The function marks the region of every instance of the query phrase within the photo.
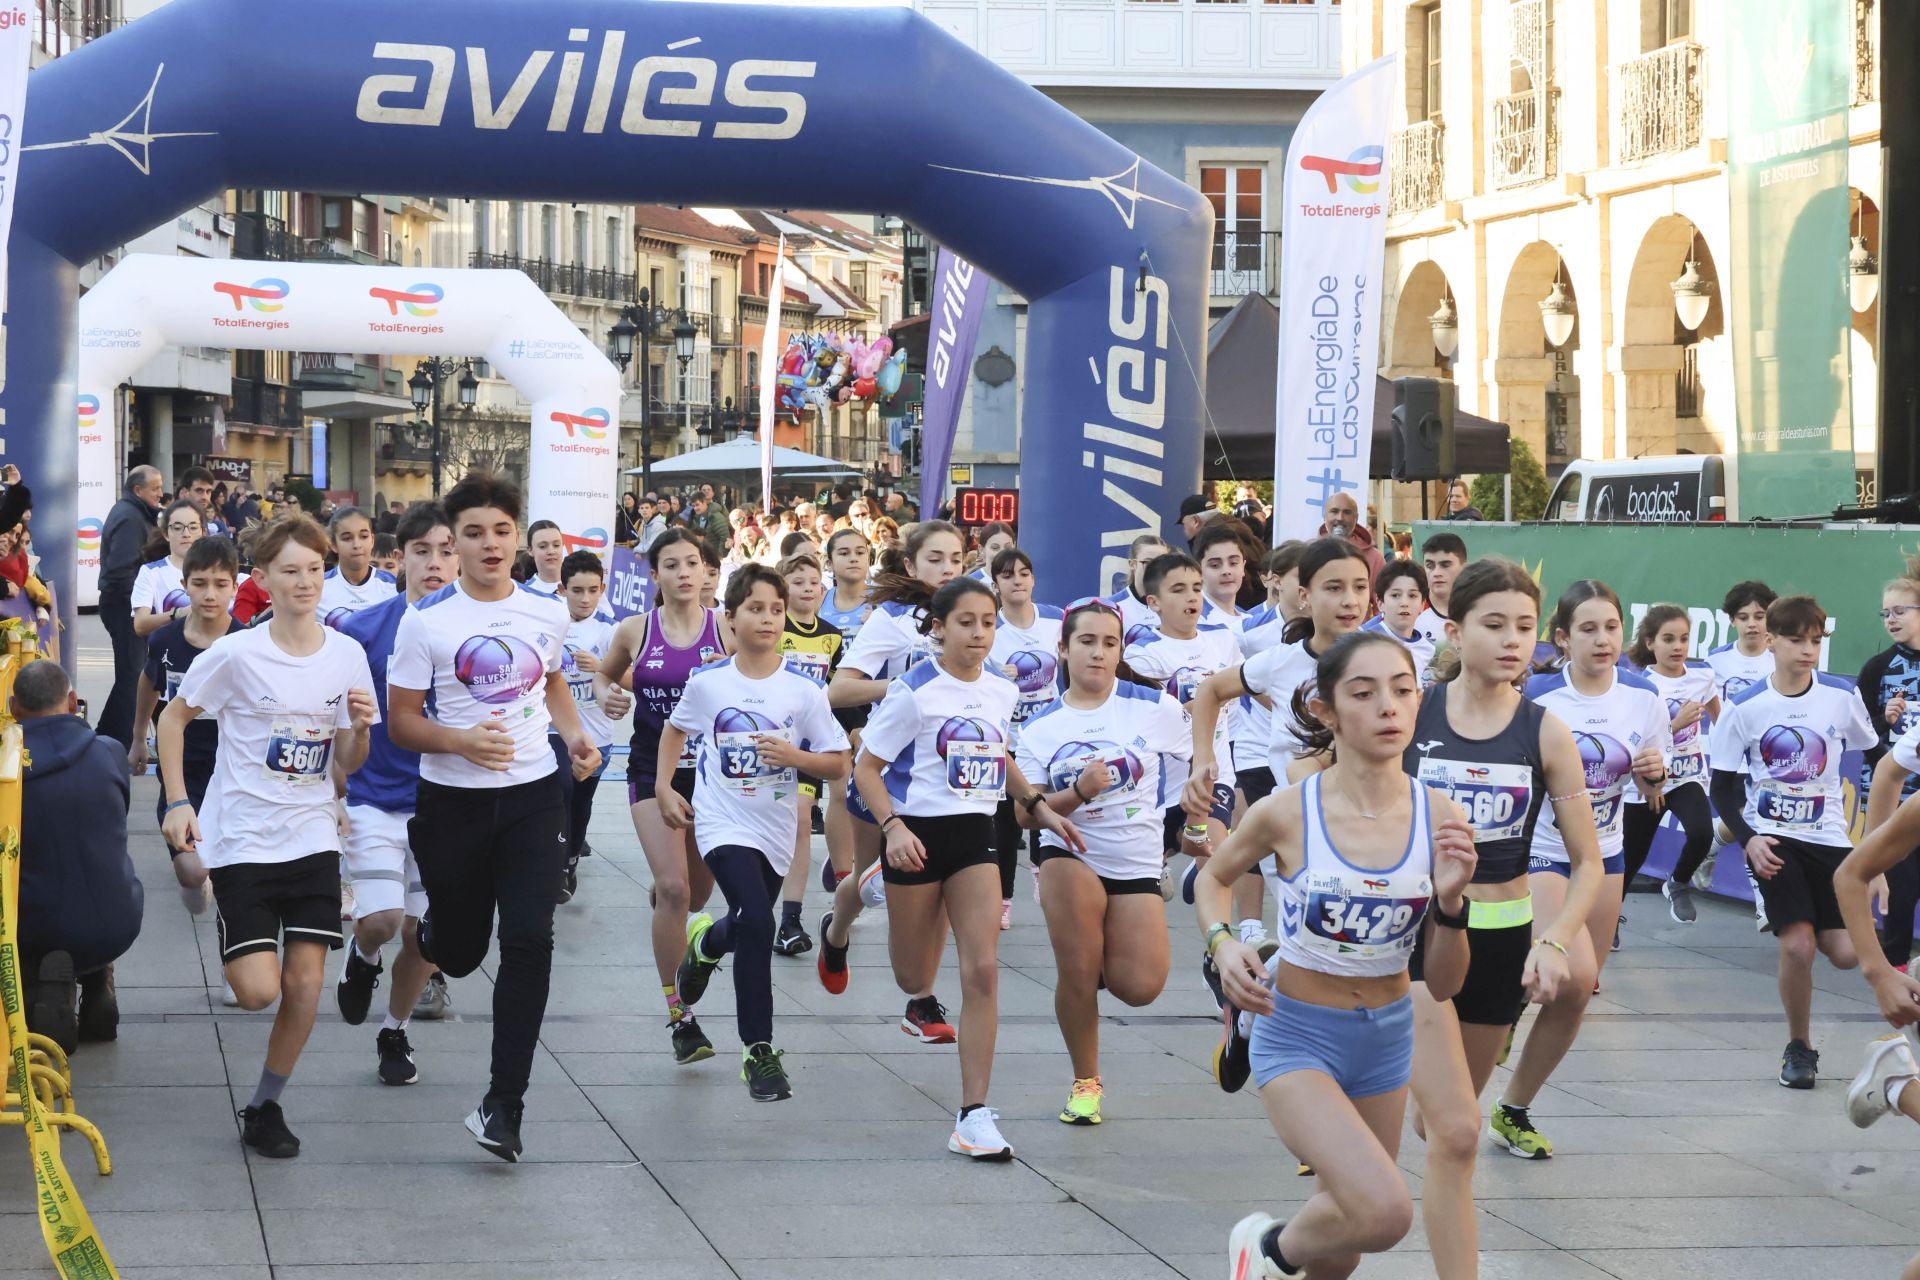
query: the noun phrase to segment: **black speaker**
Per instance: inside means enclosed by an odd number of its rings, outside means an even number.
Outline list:
[[[1393,430],[1390,475],[1394,480],[1417,481],[1451,478],[1455,473],[1455,386],[1450,380],[1410,377],[1396,380],[1392,426]]]

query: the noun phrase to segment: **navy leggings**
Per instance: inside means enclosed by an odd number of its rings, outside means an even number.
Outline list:
[[[702,939],[700,950],[710,960],[732,953],[736,957],[733,969],[738,1030],[743,1047],[771,1041],[772,1027],[771,957],[775,935],[774,905],[778,899],[783,879],[759,850],[739,845],[721,845],[705,853],[704,858],[729,906],[728,914],[717,921]]]

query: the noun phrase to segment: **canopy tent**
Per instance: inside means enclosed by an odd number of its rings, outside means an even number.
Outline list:
[[[1278,362],[1278,312],[1275,303],[1263,295],[1252,293],[1210,326],[1206,400],[1213,428],[1205,438],[1203,464],[1206,479],[1263,478],[1273,474]],[[1455,416],[1456,469],[1463,474],[1504,473],[1509,469],[1509,427],[1459,410]],[[1391,464],[1394,393],[1391,381],[1379,378],[1372,427],[1370,475],[1386,478]]]
[[[761,472],[761,443],[757,439],[742,437],[668,458],[652,464],[647,470],[654,477],[738,480],[742,489]],[[864,473],[859,469],[822,456],[776,445],[773,451],[773,470],[776,475],[813,478],[857,478]],[[629,476],[641,476],[642,468],[631,468],[624,473]]]

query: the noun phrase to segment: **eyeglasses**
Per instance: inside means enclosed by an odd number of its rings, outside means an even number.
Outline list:
[[[170,523],[164,527],[167,533],[177,533],[200,532],[201,526],[196,523]]]
[[[1908,612],[1920,610],[1920,604],[1904,604],[1879,609],[1879,616],[1885,621],[1893,621]]]
[[[1103,611],[1119,620],[1121,613],[1117,606],[1107,599],[1096,596],[1088,596],[1077,599],[1066,606],[1063,611],[1063,619],[1078,612],[1093,609]]]

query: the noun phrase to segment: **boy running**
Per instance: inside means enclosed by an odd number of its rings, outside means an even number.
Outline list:
[[[340,947],[339,839],[330,771],[334,761],[348,775],[364,762],[377,712],[366,656],[351,641],[322,627],[317,610],[325,571],[326,535],[310,518],[298,514],[265,528],[254,547],[275,611],[269,624],[218,638],[188,669],[159,723],[158,742],[165,800],[162,830],[171,847],[198,853],[211,872],[225,975],[241,1007],[258,1011],[280,999],[260,1078],[249,1104],[240,1111],[243,1143],[270,1158],[296,1157],[301,1145],[287,1127],[278,1101],[314,1024],[327,949]],[[214,770],[206,792],[204,826],[186,787],[185,729],[204,712],[214,715],[220,732]]]
[[[779,649],[787,665],[824,684],[831,676],[843,646],[843,632],[819,614],[826,592],[822,568],[817,556],[810,552],[799,552],[783,560],[776,570],[787,586],[787,609]],[[804,929],[802,915],[804,894],[811,863],[812,814],[825,789],[820,780],[804,774],[800,779],[801,803],[792,862],[784,878],[781,891],[781,917],[773,948],[782,955],[801,955],[811,950],[814,942]]]
[[[600,764],[592,774],[572,782],[570,770],[560,775],[567,795],[569,815],[568,836],[569,848],[560,903],[570,902],[577,892],[579,860],[591,853],[586,837],[595,795],[609,759],[614,735],[612,720],[624,716],[633,703],[629,693],[615,685],[609,689],[604,706],[596,696],[594,678],[609,647],[617,623],[600,607],[605,585],[605,566],[596,553],[582,550],[566,555],[560,569],[561,598],[567,605],[569,619],[562,670],[583,727],[601,755]],[[568,749],[557,734],[549,734],[558,760],[564,761]]]

